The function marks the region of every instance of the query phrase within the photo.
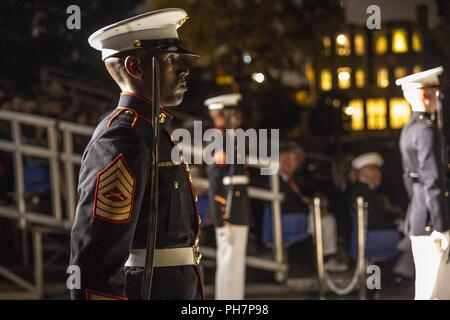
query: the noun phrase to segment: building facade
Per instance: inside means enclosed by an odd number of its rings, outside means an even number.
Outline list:
[[[385,131],[399,131],[408,121],[411,115],[411,108],[403,98],[401,88],[395,85],[395,80],[412,73],[418,72],[428,67],[430,52],[427,25],[427,10],[423,7],[418,7],[416,21],[398,21],[384,24],[381,29],[370,30],[363,26],[348,25],[332,34],[324,35],[321,42],[321,54],[313,63],[314,77],[310,77],[310,88],[315,96],[325,95],[329,92],[339,92],[349,98],[342,108],[344,115],[347,119],[345,126],[355,135],[363,136],[369,132],[372,136],[376,132]],[[333,106],[338,107],[339,103]]]

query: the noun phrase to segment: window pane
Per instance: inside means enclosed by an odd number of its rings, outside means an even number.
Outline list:
[[[357,69],[355,73],[355,79],[356,87],[361,88],[365,86],[365,73],[363,69]]]
[[[350,44],[350,42],[348,34],[345,33],[341,33],[336,36],[336,54],[340,56],[345,56],[350,55],[351,51]]]
[[[414,51],[417,52],[421,52],[422,50],[422,40],[420,35],[417,31],[413,33],[412,38],[412,46]]]
[[[407,33],[406,29],[394,29],[392,35],[392,51],[395,53],[403,53],[408,51],[408,48]]]
[[[338,85],[340,89],[346,89],[350,88],[351,84],[351,68],[345,67],[341,68],[339,68],[337,69],[338,77]]]
[[[332,75],[330,70],[326,69],[325,69],[321,71],[321,88],[323,91],[327,91],[332,89]]]
[[[363,55],[365,52],[365,41],[363,35],[359,34],[357,34],[354,39],[355,51],[356,55]]]
[[[378,87],[383,88],[385,88],[389,86],[389,80],[388,69],[386,68],[379,68],[377,72],[377,83]]]
[[[394,73],[395,79],[398,79],[406,76],[407,74],[407,69],[404,67],[397,67],[394,69]]]
[[[352,130],[356,131],[365,129],[364,128],[364,117],[363,100],[361,99],[353,99],[355,100],[350,100],[348,107],[345,109],[345,113],[349,116],[351,116],[351,124]]]
[[[330,37],[326,36],[322,38],[323,47],[323,51],[324,55],[328,56],[331,55],[331,41]]]
[[[420,65],[414,65],[413,69],[413,73],[417,73],[422,71],[422,66]]]
[[[397,129],[403,127],[409,120],[411,116],[411,109],[409,105],[404,98],[393,98],[389,100],[390,116],[390,128]]]
[[[375,50],[377,54],[383,54],[387,52],[387,49],[388,45],[386,35],[383,33],[385,32],[377,32],[375,35]]]
[[[381,98],[375,99],[368,99],[366,107],[367,109],[367,128],[370,130],[382,130],[386,128],[386,103],[385,99]]]

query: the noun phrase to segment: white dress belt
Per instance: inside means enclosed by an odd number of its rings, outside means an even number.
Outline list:
[[[244,175],[237,175],[233,176],[225,176],[223,179],[223,184],[226,185],[248,185],[250,182],[250,180],[248,176]]]
[[[196,265],[200,262],[201,254],[199,257],[199,251],[196,253],[195,247],[183,247],[180,248],[155,249],[154,263],[154,267],[169,267],[187,265]],[[132,249],[130,253],[129,257],[125,264],[126,267],[145,267],[146,249]]]

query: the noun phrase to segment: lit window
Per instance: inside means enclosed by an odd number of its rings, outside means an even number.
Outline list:
[[[364,111],[363,100],[361,99],[353,99],[355,100],[351,100],[350,99],[349,104],[347,108],[346,107],[344,112],[349,116],[351,116],[351,128],[356,131],[365,129],[364,128]]]
[[[295,100],[299,103],[307,103],[310,97],[310,95],[308,91],[306,90],[300,90],[295,93]]]
[[[375,50],[377,54],[383,54],[387,52],[388,43],[387,40],[386,36],[384,32],[377,32],[375,35]]]
[[[395,79],[397,79],[405,77],[407,74],[407,69],[404,67],[397,67],[394,69],[394,73]]]
[[[363,55],[365,52],[365,42],[364,38],[362,34],[356,34],[354,40],[355,50],[355,54],[358,55]]]
[[[422,71],[422,66],[420,65],[414,65],[413,68],[413,73],[417,73]]]
[[[331,41],[330,37],[326,36],[322,38],[323,47],[323,51],[325,55],[329,56],[331,53]]]
[[[314,70],[313,65],[311,62],[307,62],[305,65],[305,74],[308,81],[308,84],[310,88],[314,93],[315,90],[315,74]]]
[[[385,88],[389,86],[389,80],[388,69],[386,68],[379,68],[377,72],[377,83],[378,87],[383,88]]]
[[[321,88],[323,91],[327,91],[332,89],[332,75],[330,70],[326,69],[325,69],[321,71]]]
[[[342,33],[342,34],[337,35],[336,40],[336,54],[340,56],[345,56],[350,55],[351,51],[349,38],[348,34],[346,34]]]
[[[390,128],[397,129],[403,127],[409,120],[411,116],[411,109],[409,105],[405,99],[401,98],[393,98],[389,100],[390,116]]]
[[[361,88],[365,86],[365,73],[363,69],[357,69],[355,73],[355,81],[356,87]]]
[[[338,77],[338,85],[340,89],[346,89],[350,88],[351,84],[351,69],[347,67],[343,67],[345,68],[339,68],[337,69]]]
[[[412,47],[415,52],[421,52],[422,50],[422,40],[420,35],[417,31],[413,33],[412,38]]]
[[[382,130],[386,128],[386,103],[385,99],[381,98],[375,99],[368,99],[366,104],[367,116],[367,128],[371,130]]]
[[[398,28],[400,29],[394,29],[392,33],[392,51],[395,53],[403,53],[408,51],[408,48],[407,33],[406,29],[402,29]]]

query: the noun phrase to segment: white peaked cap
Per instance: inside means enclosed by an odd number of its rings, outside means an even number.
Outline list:
[[[171,8],[148,12],[137,16],[126,19],[102,28],[91,35],[88,40],[89,44],[94,48],[101,51],[103,60],[118,53],[134,49],[147,48],[165,52],[172,52],[176,53],[194,55],[182,47],[177,30],[188,18],[187,14],[184,10],[176,8]]]
[[[357,170],[361,169],[367,166],[376,166],[380,167],[383,165],[384,161],[382,157],[379,153],[373,152],[369,153],[365,153],[360,155],[353,159],[352,163],[352,167]]]
[[[416,89],[430,87],[435,87],[440,85],[439,77],[445,69],[441,66],[435,68],[416,73],[410,75],[396,80],[396,85],[401,86],[403,90],[408,89]]]
[[[223,107],[236,106],[236,108],[239,104],[239,102],[242,98],[241,94],[224,94],[226,95],[222,95],[211,98],[205,100],[204,105],[208,107],[209,110],[219,110],[225,108]]]

